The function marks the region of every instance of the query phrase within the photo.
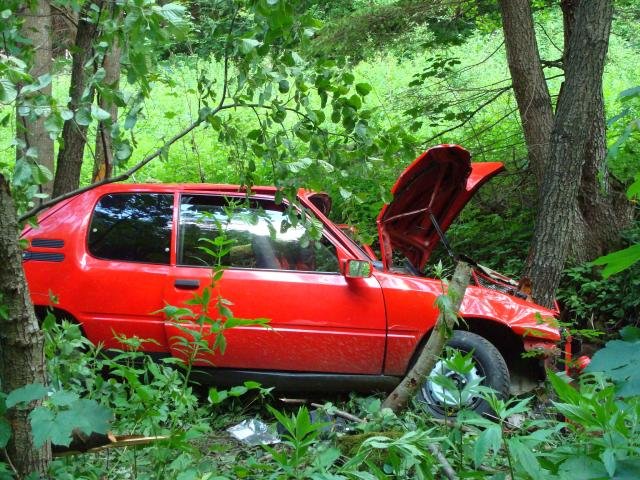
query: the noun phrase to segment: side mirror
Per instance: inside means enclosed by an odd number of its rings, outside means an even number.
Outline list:
[[[343,273],[346,278],[369,278],[372,274],[372,264],[370,261],[362,260],[350,259],[345,262],[344,270]]]

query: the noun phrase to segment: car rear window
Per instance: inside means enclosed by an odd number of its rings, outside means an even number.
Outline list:
[[[139,193],[117,193],[103,196],[96,206],[92,218],[88,238],[88,250],[94,256],[102,259],[161,264],[168,264],[170,260],[170,247],[173,213],[173,194]]]

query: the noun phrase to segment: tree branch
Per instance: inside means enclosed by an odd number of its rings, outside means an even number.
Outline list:
[[[51,2],[50,5],[51,9],[52,9],[56,11],[62,16],[72,25],[76,28],[78,27],[78,23],[76,19],[71,16],[67,10],[63,8],[58,6]]]
[[[236,18],[239,11],[239,8],[235,10],[235,11],[231,21],[224,52],[224,62],[223,85],[223,89],[218,107],[219,109],[223,105],[227,94],[228,88],[228,80],[229,58],[229,48],[231,41],[231,37],[233,30]]]
[[[442,452],[439,445],[434,443],[429,443],[427,447],[431,453],[441,466],[442,471],[446,477],[450,480],[457,480],[457,476],[451,465],[446,458]]]
[[[119,175],[75,190],[42,203],[42,204],[33,208],[18,218],[22,222],[48,207],[77,195],[88,191],[100,186],[121,181],[126,180],[143,167],[156,158],[162,155],[165,150],[174,143],[185,136],[204,122],[206,118],[202,116],[193,122],[186,128],[169,139],[163,145],[125,172]],[[215,115],[223,110],[244,106],[241,104],[234,103],[226,105],[222,105],[209,112],[207,116]]]
[[[430,144],[434,140],[439,137],[445,134],[462,127],[466,124],[478,113],[484,108],[499,98],[503,94],[511,89],[511,84],[509,86],[499,90],[498,93],[493,96],[488,100],[484,102],[478,107],[469,114],[464,120],[457,124],[436,134],[429,138],[424,141],[423,144]]]

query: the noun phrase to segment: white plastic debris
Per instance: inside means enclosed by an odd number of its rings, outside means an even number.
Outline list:
[[[280,443],[279,437],[268,431],[268,427],[265,423],[257,419],[249,419],[243,421],[238,424],[228,428],[227,431],[233,437],[241,442],[251,446],[260,445],[267,445]]]

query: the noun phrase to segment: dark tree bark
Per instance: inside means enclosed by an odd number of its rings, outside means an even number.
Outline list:
[[[536,41],[529,0],[500,0],[507,53],[514,90],[521,118],[531,166],[538,188],[540,202],[550,202],[545,193],[551,182],[558,182],[559,173],[567,188],[567,196],[557,203],[559,210],[551,211],[539,204],[538,221],[525,274],[531,281],[544,282],[534,286],[534,299],[548,305],[558,284],[546,275],[551,263],[558,262],[553,268],[562,270],[567,259],[577,262],[589,260],[617,246],[620,231],[629,225],[632,217],[632,205],[625,199],[622,185],[608,174],[606,163],[606,128],[602,90],[602,69],[593,68],[596,55],[606,56],[609,29],[595,29],[594,19],[578,18],[578,10],[586,8],[581,0],[562,0],[565,45],[563,55],[565,80],[559,96],[555,116],[544,77]],[[560,157],[558,151],[552,151],[558,138],[565,143],[570,132],[572,153],[580,152],[583,157],[579,169],[571,169],[578,182],[577,192],[572,194],[574,179],[567,185],[566,158]],[[568,237],[566,251],[550,251],[550,256],[545,265],[533,262],[534,250],[540,248],[542,240],[536,236],[541,235],[544,230],[559,240],[557,246],[566,242],[561,237]],[[584,103],[589,110],[588,118],[581,118],[581,124],[560,126],[557,122],[567,122],[560,115],[560,107],[567,108],[567,94],[573,102]],[[575,87],[584,83],[599,86],[589,89],[589,96],[577,95]],[[581,49],[589,49],[599,47],[589,59]],[[543,228],[541,222],[558,224]],[[608,13],[597,8],[597,14]],[[610,23],[610,18],[600,20]],[[562,229],[562,234],[552,232]]]
[[[418,389],[422,385],[433,369],[437,361],[440,357],[452,331],[467,287],[470,281],[471,269],[467,263],[459,261],[454,272],[448,291],[452,299],[452,307],[454,311],[446,312],[441,310],[427,342],[414,365],[401,382],[389,395],[382,404],[382,408],[389,408],[396,412],[405,409],[410,399],[414,397]]]
[[[592,100],[595,107],[588,135],[584,135],[585,149],[585,162],[582,172],[577,205],[574,209],[575,223],[570,244],[569,257],[575,261],[587,261],[603,254],[619,244],[619,232],[632,224],[633,206],[626,198],[624,185],[609,174],[607,163],[606,128],[604,99],[600,88]],[[568,47],[575,28],[576,8],[579,0],[562,0],[561,5],[563,14],[564,36],[564,58],[569,58]]]
[[[539,209],[528,264],[529,277],[532,283],[533,299],[544,305],[551,306],[571,244],[574,233],[580,227],[576,219],[578,196],[589,142],[585,141],[585,133],[592,133],[594,117],[598,115],[600,106],[596,100],[602,96],[602,78],[612,18],[612,0],[579,0],[575,9],[575,23],[566,49],[565,70],[565,84],[559,97],[550,144],[549,157],[545,167],[545,175],[539,191]]]
[[[551,99],[540,59],[533,21],[530,0],[500,0],[500,5],[508,64],[512,79],[513,88],[521,120],[526,143],[528,148],[529,164],[538,186],[542,183],[544,175],[544,165],[548,155],[549,141],[553,125],[553,113]]]
[[[4,177],[0,174],[0,266],[0,302],[6,309],[6,316],[0,315],[0,377],[2,391],[6,393],[26,385],[34,383],[46,384],[45,360],[44,355],[44,336],[40,330],[31,302],[22,266],[21,250],[18,245],[19,228],[16,217],[16,211],[10,193],[9,186]],[[31,408],[23,409],[11,408],[7,414],[12,428],[12,438],[7,450],[8,455],[20,478],[24,477],[32,471],[45,476],[51,457],[50,445],[35,449],[28,414],[36,405],[32,403]]]
[[[69,93],[70,101],[69,108],[75,113],[82,106],[90,108],[93,101],[94,92],[92,88],[84,95],[91,72],[86,70],[85,65],[92,55],[92,44],[98,33],[98,25],[87,18],[90,13],[92,4],[101,9],[103,0],[93,0],[85,3],[80,13],[72,60],[72,72]],[[78,188],[86,141],[87,126],[78,124],[75,117],[64,122],[61,145],[58,153],[56,174],[54,181],[53,196],[56,197]]]
[[[113,166],[113,153],[112,140],[106,124],[101,121],[98,126],[96,137],[95,159],[92,180],[94,183],[111,177]],[[105,71],[105,83],[114,89],[118,88],[121,69],[120,62],[121,49],[116,37],[108,53],[105,56],[103,64]],[[98,103],[101,108],[110,113],[112,123],[117,122],[118,112],[118,107],[113,102],[109,102],[105,99],[99,96]]]
[[[51,72],[52,56],[51,33],[51,12],[49,0],[38,0],[34,5],[33,9],[27,8],[20,14],[24,19],[22,30],[22,35],[31,42],[34,50],[33,60],[29,73],[35,78]],[[25,142],[27,148],[36,148],[38,156],[38,163],[46,167],[53,173],[54,169],[54,144],[44,127],[45,118],[41,117],[33,121],[29,121],[26,117],[17,115],[17,127],[16,131],[17,137]],[[42,191],[51,195],[53,188],[53,182],[42,185]],[[51,95],[51,83],[40,91],[45,95]],[[19,158],[24,156],[25,150],[18,148],[15,155]]]

